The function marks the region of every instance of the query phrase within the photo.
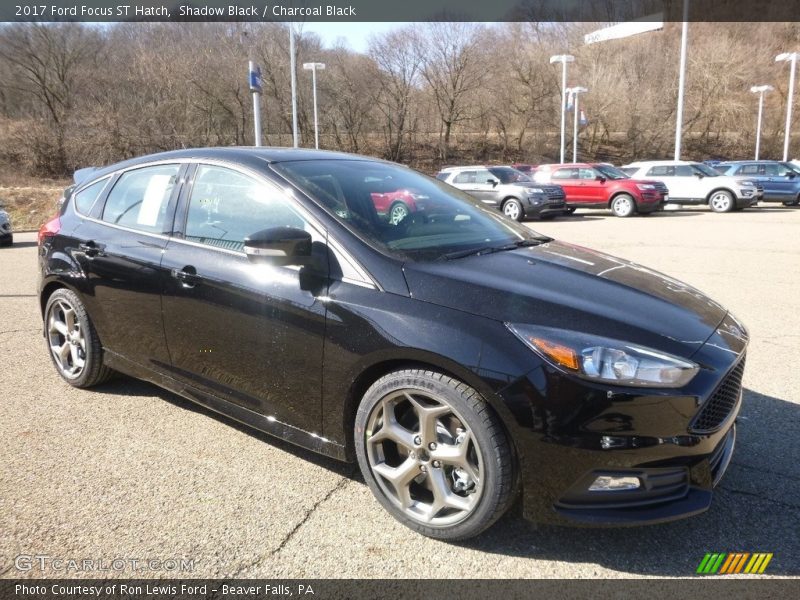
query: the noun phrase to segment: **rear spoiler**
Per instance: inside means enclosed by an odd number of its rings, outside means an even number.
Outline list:
[[[77,185],[87,180],[92,173],[98,170],[98,167],[86,167],[75,171],[73,176],[74,184]]]

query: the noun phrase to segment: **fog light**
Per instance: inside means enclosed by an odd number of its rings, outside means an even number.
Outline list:
[[[608,491],[614,491],[638,489],[641,485],[639,478],[631,476],[620,477],[616,476],[598,476],[589,488],[589,492]]]

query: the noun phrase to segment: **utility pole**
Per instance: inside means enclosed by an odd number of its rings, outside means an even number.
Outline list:
[[[252,59],[249,63],[249,85],[253,98],[254,135],[254,144],[257,148],[261,146],[262,131],[260,103],[262,90],[261,75],[260,69]]]
[[[291,80],[292,120],[293,147],[299,147],[298,116],[297,118],[297,92],[295,42],[294,33],[294,23],[289,23],[290,60]]]
[[[765,93],[774,90],[773,86],[769,85],[760,85],[758,86],[752,86],[750,89],[751,92],[759,94],[757,125],[755,151],[755,161],[759,160],[760,148],[761,129],[763,109],[764,95]]]
[[[683,16],[680,54],[679,79],[678,98],[676,120],[674,160],[680,160],[681,154],[682,129],[684,97],[687,53],[688,37],[689,0],[683,0]]]
[[[568,88],[567,93],[571,95],[574,99],[573,107],[574,111],[573,138],[573,163],[577,163],[578,136],[579,114],[580,116],[579,105],[579,94],[582,93],[588,92],[588,88],[578,86],[576,87]]]
[[[304,63],[303,66],[304,70],[312,70],[313,107],[314,113],[315,148],[319,150],[318,110],[316,74],[317,70],[325,70],[325,63]]]
[[[790,62],[790,75],[786,117],[784,138],[783,161],[787,161],[790,141],[790,134],[795,77],[797,59],[800,55],[796,51],[791,53],[782,53],[775,58],[775,62]]]

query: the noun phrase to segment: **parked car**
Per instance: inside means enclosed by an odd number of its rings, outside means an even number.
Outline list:
[[[2,204],[0,204],[0,246],[11,246],[13,243],[13,235],[10,217]]]
[[[379,215],[393,224],[397,224],[405,218],[412,212],[419,210],[425,210],[427,207],[426,202],[430,197],[412,190],[400,189],[401,190],[380,191],[372,192],[371,197],[374,205]],[[387,182],[390,188],[392,187],[391,182]]]
[[[547,219],[566,213],[565,192],[559,185],[544,185],[535,183],[526,175],[508,166],[466,166],[462,167],[446,167],[435,176],[440,180],[468,193],[483,203],[500,209],[507,217],[519,221],[532,217]]]
[[[39,232],[39,296],[46,349],[58,374],[73,387],[88,388],[107,380],[116,371],[149,381],[240,422],[319,453],[358,464],[374,496],[398,521],[427,536],[451,540],[473,537],[495,522],[522,493],[525,516],[542,522],[623,525],[663,522],[700,513],[710,507],[712,491],[730,462],[734,446],[748,333],[728,311],[690,286],[634,263],[540,235],[453,187],[399,165],[347,154],[294,149],[220,148],[173,151],[134,159],[97,170],[75,187],[58,212]],[[440,207],[435,216],[415,212],[394,224],[379,217],[370,196],[386,180],[429,197]]]
[[[568,163],[542,165],[537,169],[533,180],[540,182],[557,183],[564,188],[568,210],[573,211],[578,208],[609,208],[617,217],[628,217],[636,213],[647,214],[660,209],[669,196],[666,185],[656,181],[633,181],[626,174],[615,167],[601,163]]]
[[[787,206],[797,206],[800,202],[800,169],[791,163],[774,161],[729,161],[720,163],[714,168],[722,175],[743,177],[753,180],[759,186],[763,188],[763,195],[760,199],[766,202],[780,202]]]
[[[538,166],[536,165],[524,163],[515,163],[509,166],[529,176],[532,176]]]
[[[713,212],[726,212],[742,209],[756,204],[763,192],[751,178],[723,176],[706,164],[693,162],[660,160],[656,161],[638,161],[622,167],[634,179],[658,180],[666,184],[669,189],[669,203],[681,205],[698,205],[707,204]]]

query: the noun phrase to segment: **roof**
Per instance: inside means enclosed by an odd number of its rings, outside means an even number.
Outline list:
[[[555,163],[545,164],[539,165],[539,169],[556,168],[563,168],[561,167],[570,168],[593,167],[597,165],[603,165],[609,163],[603,163],[597,162],[595,163],[580,162],[576,163]]]
[[[310,160],[360,160],[381,161],[375,158],[339,152],[312,149],[277,147],[217,147],[182,149],[146,155],[103,167],[91,173],[92,178],[123,168],[156,161],[175,159],[211,159],[235,162],[257,168],[269,164],[289,161]]]
[[[685,165],[696,164],[700,161],[669,160],[646,160],[644,161],[635,161],[623,166],[627,167],[648,165],[649,166],[664,165],[668,166],[673,165]]]

